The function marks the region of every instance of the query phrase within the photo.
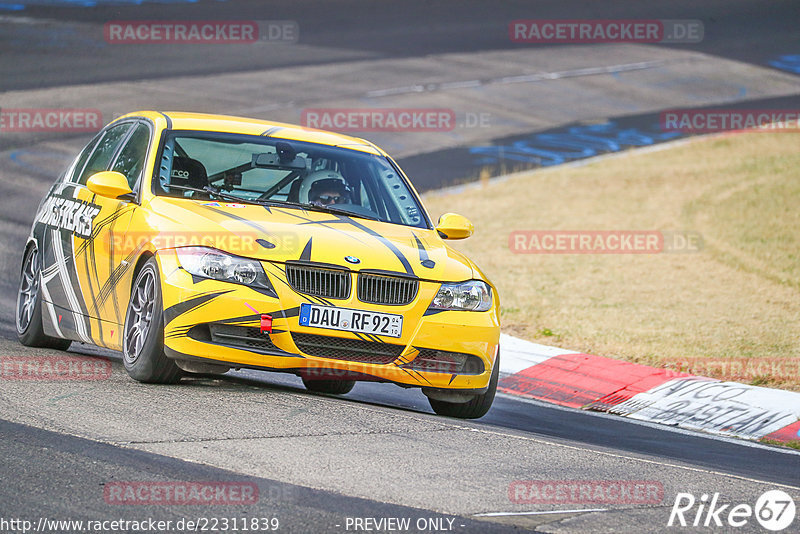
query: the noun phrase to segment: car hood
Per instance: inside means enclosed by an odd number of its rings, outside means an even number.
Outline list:
[[[148,227],[157,229],[153,240],[157,248],[193,245],[208,246],[239,255],[273,262],[308,261],[341,266],[355,271],[366,270],[387,271],[412,275],[423,279],[439,281],[462,281],[476,277],[472,262],[445,244],[435,231],[324,212],[287,208],[163,197],[155,197],[149,202]]]

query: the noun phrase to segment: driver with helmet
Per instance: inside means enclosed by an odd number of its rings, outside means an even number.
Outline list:
[[[313,172],[305,177],[300,187],[299,194],[299,202],[310,204],[321,207],[334,204],[347,204],[351,202],[350,189],[341,174],[335,171],[329,170],[322,170]]]

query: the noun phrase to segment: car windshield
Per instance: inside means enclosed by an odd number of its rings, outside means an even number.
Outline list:
[[[398,224],[425,228],[429,225],[418,200],[398,171],[386,157],[355,150],[297,141],[257,136],[224,134],[209,132],[186,132],[174,131],[167,134],[163,140],[162,159],[154,189],[155,194],[202,200],[218,200],[263,203],[271,205],[303,206]]]

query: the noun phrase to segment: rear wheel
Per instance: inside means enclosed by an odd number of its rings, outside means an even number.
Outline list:
[[[476,419],[485,415],[489,410],[493,402],[496,392],[499,375],[499,353],[498,353],[487,391],[480,395],[475,396],[472,400],[464,403],[454,403],[446,402],[429,398],[429,403],[436,414],[444,416],[466,419]]]
[[[163,333],[163,307],[160,280],[156,260],[152,257],[142,268],[135,281],[129,303],[123,333],[123,363],[128,374],[137,381],[151,383],[177,383],[182,375],[181,369],[164,354]]]
[[[351,391],[355,385],[355,381],[347,380],[312,380],[303,378],[303,383],[307,390],[320,393],[335,394],[345,394]]]
[[[34,347],[44,347],[65,350],[70,346],[71,340],[47,336],[44,332],[42,322],[42,306],[40,288],[40,280],[41,262],[38,247],[34,245],[27,250],[24,258],[16,308],[16,328],[19,341],[24,345]]]

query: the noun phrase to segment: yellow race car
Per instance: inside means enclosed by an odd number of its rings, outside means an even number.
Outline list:
[[[496,290],[473,262],[447,245],[444,240],[470,237],[474,227],[465,217],[445,213],[434,226],[405,174],[383,150],[362,139],[290,125],[236,117],[146,111],[126,115],[110,123],[84,148],[40,203],[25,250],[16,313],[17,336],[24,345],[65,348],[74,340],[122,351],[125,369],[136,381],[173,384],[187,373],[220,373],[241,368],[288,372],[300,376],[309,391],[346,394],[359,379],[422,388],[437,414],[466,418],[483,417],[494,400],[499,368],[499,303]]]

